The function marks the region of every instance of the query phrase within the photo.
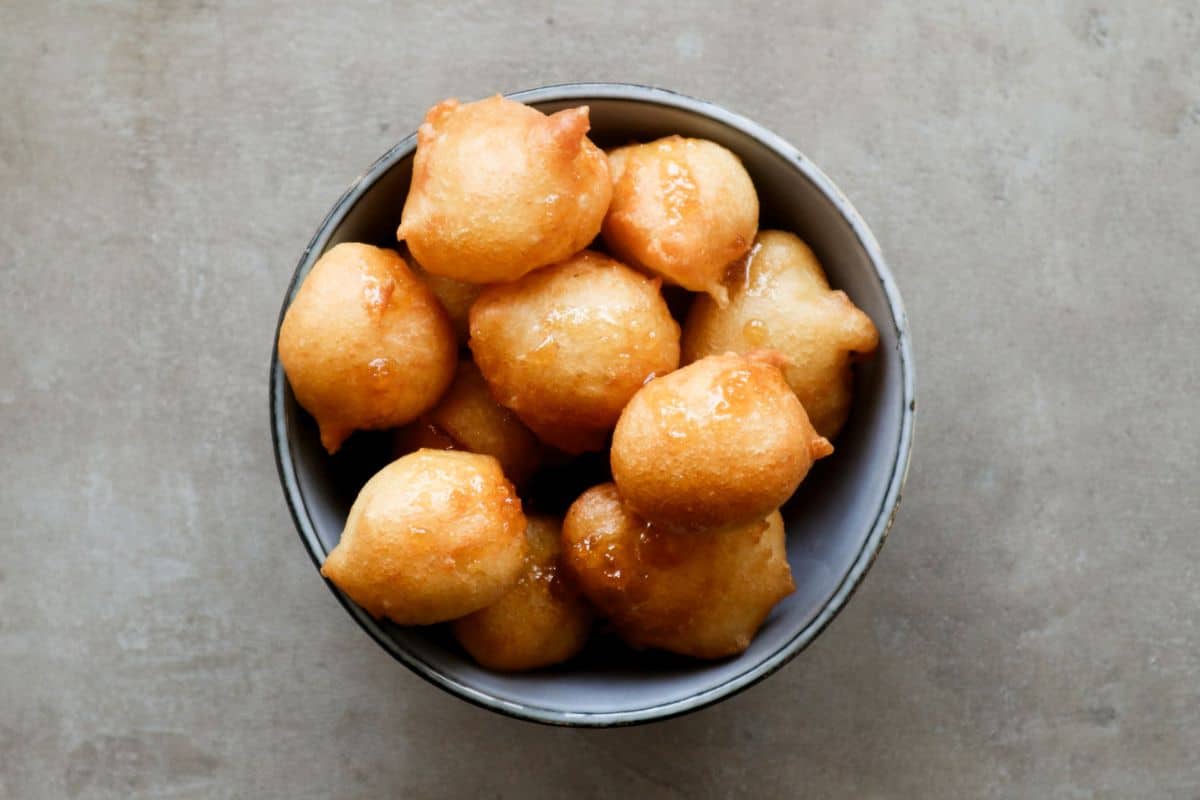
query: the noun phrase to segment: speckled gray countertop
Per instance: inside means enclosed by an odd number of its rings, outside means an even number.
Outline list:
[[[527,3],[519,14],[480,2],[456,11],[434,4],[196,3],[2,4],[0,17],[0,797],[776,797],[1200,798],[1200,494],[1197,489],[1200,357],[1200,8],[1193,2],[1016,2],[987,9],[940,2],[691,3],[660,11],[589,3]],[[904,293],[915,338],[920,402],[916,449],[903,507],[883,555],[849,607],[808,651],[768,681],[716,707],[653,727],[604,731],[551,730],[498,717],[439,692],[397,665],[353,624],[320,582],[294,533],[278,488],[267,426],[266,379],[271,336],[282,294],[305,241],[344,186],[416,123],[430,102],[569,80],[623,80],[664,85],[741,111],[793,141],[840,184],[874,228]]]

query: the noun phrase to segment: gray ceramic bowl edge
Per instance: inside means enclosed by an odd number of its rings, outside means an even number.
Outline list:
[[[636,666],[599,664],[580,676],[564,670],[503,677],[482,671],[439,637],[374,620],[327,581],[340,603],[381,647],[425,679],[471,703],[525,720],[569,726],[606,726],[635,724],[687,713],[726,698],[772,674],[812,642],[849,600],[878,555],[894,519],[911,457],[915,404],[911,340],[900,294],[869,228],[837,187],[791,144],[753,122],[707,102],[648,86],[596,83],[549,86],[508,95],[548,112],[583,103],[592,106],[594,135],[604,144],[677,132],[717,140],[741,156],[764,196],[764,216],[782,205],[788,208],[762,226],[796,229],[817,252],[834,283],[868,311],[881,331],[881,351],[858,378],[858,403],[839,448],[842,467],[818,468],[789,507],[789,560],[797,577],[798,593],[780,605],[745,655],[713,664],[668,663],[657,671],[640,672]],[[329,488],[331,469],[313,448],[315,430],[295,404],[273,346],[270,371],[271,431],[281,484],[300,537],[317,567],[336,541],[348,498]],[[355,180],[328,213],[301,256],[280,312],[280,321],[311,264],[337,241],[362,240],[387,245],[399,215],[399,203],[362,202],[374,193],[393,198],[407,183],[416,137],[410,134]],[[854,472],[860,461],[870,467],[869,480]],[[859,409],[869,395],[871,408]]]

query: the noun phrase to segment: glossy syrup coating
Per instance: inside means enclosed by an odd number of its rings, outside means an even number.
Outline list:
[[[659,283],[600,253],[585,251],[567,260],[537,271],[516,282],[487,287],[472,307],[470,349],[496,400],[514,411],[544,442],[572,454],[602,449],[624,406],[648,378],[675,370],[679,357],[679,328],[662,297]]]
[[[795,589],[786,556],[784,527],[779,511],[772,511],[762,519],[720,532],[679,533],[663,530],[639,517],[624,504],[615,485],[611,483],[589,489],[572,505],[563,523],[564,563],[576,583],[601,614],[609,618],[620,635],[634,647],[652,647],[708,660],[733,655],[745,650],[773,607]]]
[[[698,531],[745,525],[761,520],[790,497],[817,459],[833,452],[830,443],[814,431],[803,408],[780,374],[781,357],[772,351],[757,351],[747,356],[732,354],[707,357],[647,384],[634,396],[622,414],[612,437],[611,464],[615,482],[631,510],[665,528],[682,531]]]
[[[323,446],[332,454],[355,429],[389,429],[409,422],[432,407],[450,383],[458,357],[450,321],[430,290],[412,273],[399,253],[358,243],[342,243],[325,253],[313,266],[288,309],[280,329],[278,348],[280,361],[298,401],[317,421]]]
[[[461,452],[421,450],[393,462],[367,481],[351,508],[340,540],[321,568],[320,572],[374,617],[386,617],[400,624],[431,624],[456,618],[492,604],[515,585],[524,569],[526,520],[515,492],[493,457]]]
[[[396,237],[406,242],[414,258],[430,273],[471,283],[491,283],[515,280],[533,269],[559,261],[586,247],[598,233],[612,193],[606,156],[585,136],[590,126],[587,106],[564,110],[549,116],[517,102],[498,96],[463,105],[452,99],[432,106],[419,130],[411,185]]]
[[[552,517],[530,516],[526,533],[529,550],[525,560],[525,568],[515,587],[494,603],[453,623],[454,634],[463,647],[481,666],[502,671],[522,671],[553,665],[569,659],[581,650],[586,643],[591,626],[592,614],[590,607],[561,569],[560,521]]]
[[[448,435],[437,426],[424,420],[418,420],[396,430],[393,437],[393,457],[399,458],[421,449],[454,450],[463,449]]]
[[[470,307],[483,289],[483,285],[469,283],[429,273],[410,256],[406,260],[413,272],[428,286],[445,310],[451,322],[460,347],[466,345],[469,333],[468,315]]]
[[[400,456],[422,447],[460,450],[494,456],[498,459],[507,478],[518,486],[523,485],[540,464],[544,449],[541,443],[513,412],[497,403],[478,369],[472,361],[466,359],[460,362],[451,386],[436,406],[417,421],[399,430],[395,438],[396,455]]]
[[[871,355],[878,346],[879,336],[873,322],[841,291],[832,290],[812,250],[794,234],[781,231],[761,231],[743,268],[731,276],[728,304],[723,308],[706,296],[695,299],[684,325],[683,344],[684,361],[688,363],[705,356],[732,351],[743,353],[762,347],[778,350],[790,360],[783,368],[785,378],[799,399],[818,433],[831,440],[841,430],[850,411],[853,397],[852,361]]]
[[[712,296],[720,304],[727,297],[721,282],[728,265],[746,255],[757,231],[759,208],[755,187],[738,157],[721,146],[706,140],[671,136],[652,142],[619,148],[609,153],[610,170],[614,184],[612,200],[603,224],[603,240],[617,257],[661,276],[665,281]]]

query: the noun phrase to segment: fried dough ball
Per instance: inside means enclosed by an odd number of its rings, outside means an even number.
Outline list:
[[[611,465],[615,481],[626,503],[639,515],[667,529],[683,531],[696,531],[746,525],[762,519],[791,496],[816,459],[832,453],[832,446],[813,429],[803,408],[784,380],[779,368],[783,361],[775,351],[757,351],[747,356],[731,354],[707,357],[647,384],[634,396],[622,414],[612,438]]]
[[[489,283],[515,280],[533,269],[562,260],[587,246],[598,233],[612,193],[606,156],[587,137],[590,113],[585,105],[548,115],[517,102],[497,96],[462,106],[453,98],[431,107],[418,131],[412,181],[396,237],[406,242],[413,256],[428,272],[470,283]]]
[[[437,405],[417,421],[397,432],[396,451],[398,456],[422,447],[461,450],[494,456],[498,459],[507,478],[518,486],[522,485],[539,466],[544,448],[534,435],[512,412],[495,401],[477,367],[469,360],[462,360],[459,365],[453,383]]]
[[[471,305],[483,289],[483,285],[468,283],[432,274],[425,270],[410,256],[408,263],[413,272],[417,274],[430,289],[446,311],[454,329],[459,345],[466,345],[469,333],[468,314]]]
[[[571,658],[586,644],[592,619],[591,609],[574,586],[560,571],[560,522],[552,517],[531,516],[526,531],[529,549],[525,561],[525,569],[516,586],[494,603],[453,623],[453,631],[459,642],[478,663],[487,668],[505,671],[529,670],[556,664]]]
[[[812,250],[794,234],[780,231],[762,231],[757,238],[743,273],[730,288],[730,302],[723,308],[705,296],[695,300],[684,325],[683,350],[685,362],[729,351],[744,353],[760,347],[777,349],[790,360],[783,368],[785,379],[799,398],[818,433],[831,440],[843,427],[852,403],[853,389],[852,362],[874,352],[880,339],[873,323],[843,292],[832,290]]]
[[[526,519],[517,496],[494,457],[462,452],[421,450],[393,462],[366,482],[351,509],[340,540],[321,568],[320,572],[374,617],[386,617],[400,624],[430,624],[457,618],[494,603],[516,584],[524,568]]]
[[[728,150],[707,140],[671,136],[648,143],[618,148],[608,155],[614,186],[612,200],[603,224],[603,240],[617,257],[641,267],[687,289],[708,294],[723,305],[727,294],[721,282],[728,266],[748,252],[757,230],[759,206],[755,188],[740,160]]]
[[[609,482],[586,491],[569,509],[563,527],[564,565],[585,595],[611,621],[622,638],[635,647],[653,647],[700,658],[719,658],[743,652],[775,604],[795,590],[784,546],[785,532],[779,511],[771,511],[765,518],[722,531],[692,534],[665,531],[639,517],[623,503],[615,485]]]
[[[585,251],[563,262],[537,271],[516,282],[488,287],[472,307],[470,348],[497,401],[514,411],[544,442],[572,454],[602,449],[624,406],[648,378],[677,368],[679,328],[661,296],[659,283],[599,253]]]
[[[354,430],[390,428],[408,423],[433,406],[450,383],[457,358],[454,335],[445,313],[429,289],[412,273],[399,253],[358,243],[342,243],[327,251],[313,266],[288,309],[279,332],[278,356],[299,404],[317,420],[323,446],[333,454]]]

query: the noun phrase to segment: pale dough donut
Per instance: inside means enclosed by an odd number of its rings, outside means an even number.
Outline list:
[[[491,283],[515,280],[535,268],[559,261],[585,248],[598,233],[612,193],[606,156],[585,136],[590,126],[587,106],[567,109],[549,116],[517,102],[497,96],[462,106],[451,98],[431,108],[419,130],[411,185],[397,233],[423,268],[430,273],[472,283]]]
[[[795,590],[784,547],[785,537],[781,515],[775,510],[759,521],[717,532],[679,533],[664,531],[638,517],[623,504],[614,483],[588,489],[571,507],[564,521],[563,539],[564,564],[582,591],[627,642],[636,647],[653,647],[700,658],[720,658],[744,651],[775,604]]]
[[[730,354],[708,357],[649,383],[631,399],[615,429],[610,457],[614,479],[624,499],[636,513],[661,526],[676,530],[703,530],[747,524],[760,520],[789,499],[816,459],[833,452],[829,442],[818,435],[778,369],[783,360],[773,351],[761,351],[745,356]]]
[[[516,586],[490,606],[453,622],[455,637],[477,662],[488,668],[505,671],[529,670],[556,664],[571,658],[586,644],[592,620],[591,609],[561,568],[560,522],[552,517],[530,516],[526,533],[529,548],[524,571]]]
[[[426,625],[456,618],[490,605],[515,586],[524,569],[526,520],[518,498],[494,457],[461,452],[421,450],[390,463],[365,484],[351,508],[341,539],[321,568],[321,573],[375,617],[386,617],[400,624]]]
[[[317,420],[323,445],[332,454],[355,429],[389,429],[409,422],[432,407],[450,383],[457,360],[455,340],[448,317],[429,289],[412,273],[399,253],[358,243],[341,243],[322,255],[309,272],[286,313],[280,329],[278,351],[281,364],[298,402]]]
[[[728,267],[747,253],[757,230],[759,207],[756,190],[740,160],[728,150],[707,140],[670,136],[653,142],[622,147],[609,153],[610,170],[614,184],[611,203],[602,228],[604,242],[620,258],[687,289],[711,295],[719,303],[726,301],[722,281]]]
[[[677,368],[679,328],[662,298],[658,281],[647,277],[600,253],[585,251],[568,260],[537,271],[515,282],[488,287],[472,307],[470,348],[497,401],[514,411],[544,442],[572,454],[602,449],[624,406],[646,380]]]
[[[783,367],[783,375],[801,402],[817,432],[832,440],[847,420],[853,397],[852,361],[871,355],[878,346],[879,336],[873,322],[841,291],[832,290],[812,250],[793,234],[780,231],[761,231],[743,270],[729,286],[729,303],[723,308],[704,295],[694,301],[683,328],[683,356],[686,364],[709,355],[732,351],[743,353],[762,347],[776,349],[789,359]]]

